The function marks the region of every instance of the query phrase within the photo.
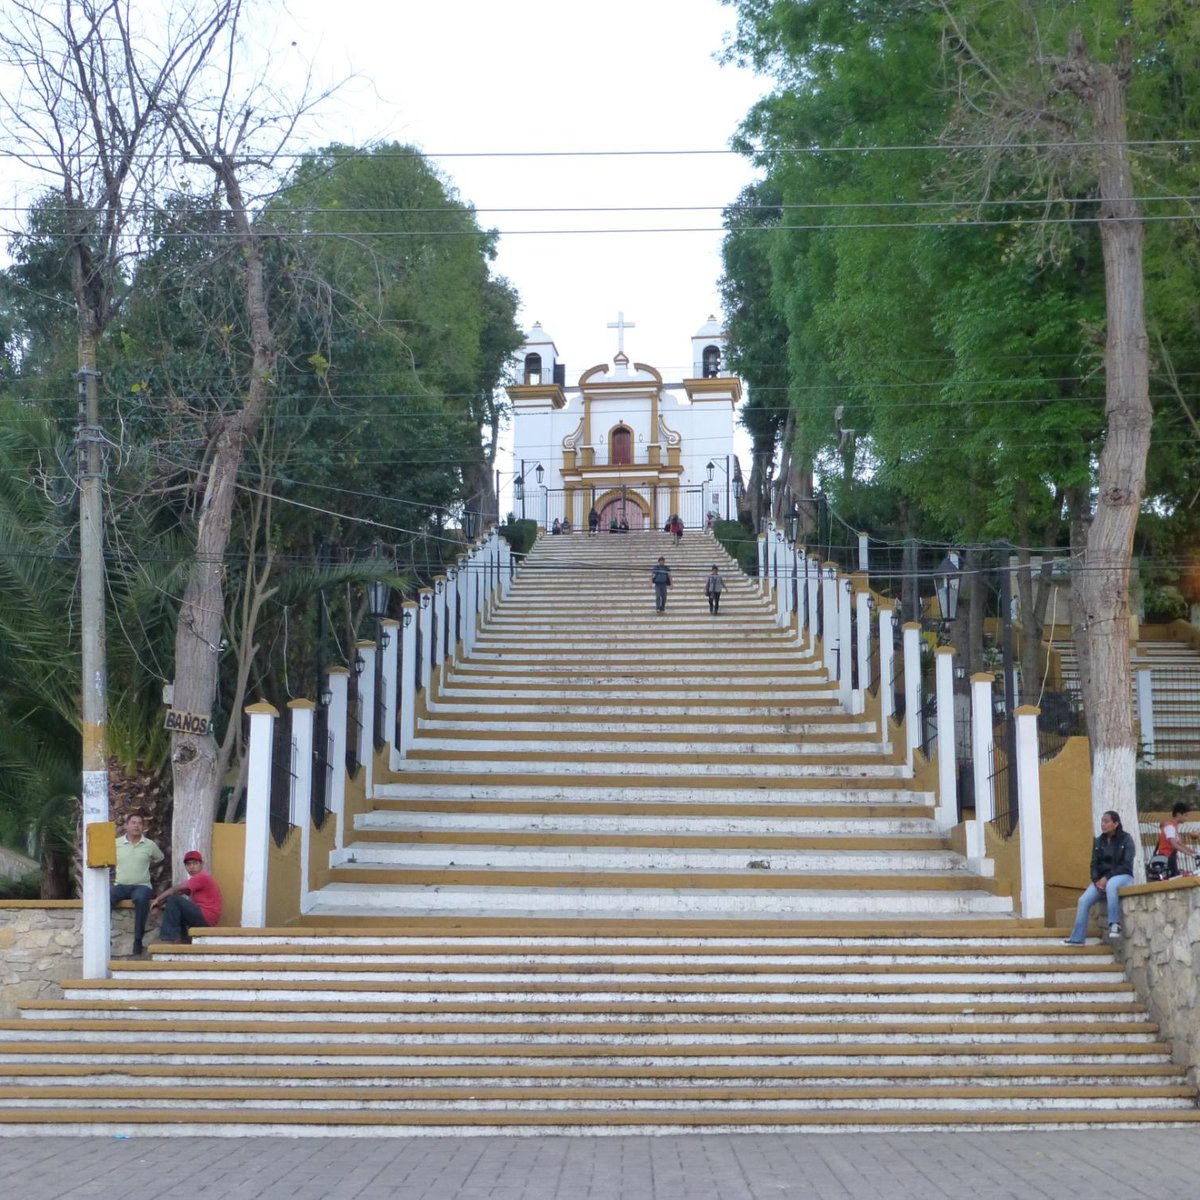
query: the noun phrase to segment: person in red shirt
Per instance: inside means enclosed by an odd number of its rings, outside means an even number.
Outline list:
[[[203,857],[197,850],[186,852],[183,862],[189,877],[181,884],[162,892],[152,903],[152,911],[162,910],[160,941],[166,943],[191,943],[190,930],[195,927],[212,927],[219,923],[221,912],[221,894],[215,879],[204,868]]]

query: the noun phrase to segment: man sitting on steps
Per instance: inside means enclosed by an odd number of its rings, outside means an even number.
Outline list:
[[[164,891],[153,902],[153,909],[163,909],[160,941],[164,943],[191,942],[190,932],[193,927],[211,927],[219,924],[222,904],[221,894],[215,879],[205,870],[202,855],[197,850],[189,850],[184,857],[184,866],[189,876],[182,884]]]
[[[113,907],[122,900],[132,900],[135,912],[132,953],[136,956],[144,954],[143,940],[151,904],[152,886],[150,871],[153,864],[163,861],[165,855],[154,842],[144,836],[144,819],[140,814],[132,813],[125,820],[124,833],[116,842],[116,868],[114,882],[110,889],[110,903]]]

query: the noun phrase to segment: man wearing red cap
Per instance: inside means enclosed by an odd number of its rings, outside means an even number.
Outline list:
[[[219,924],[221,912],[221,894],[215,879],[204,868],[203,858],[199,851],[191,850],[184,855],[183,863],[189,877],[181,884],[165,891],[152,902],[153,910],[162,909],[160,941],[166,943],[191,942],[190,931],[193,927],[210,927]]]

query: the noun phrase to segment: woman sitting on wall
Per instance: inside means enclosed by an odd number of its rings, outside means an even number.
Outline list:
[[[1065,944],[1085,944],[1088,919],[1092,906],[1104,899],[1107,905],[1109,939],[1121,936],[1119,897],[1120,889],[1133,883],[1133,868],[1136,849],[1133,837],[1124,830],[1118,813],[1110,810],[1101,815],[1101,834],[1094,840],[1090,873],[1092,882],[1078,902],[1076,921],[1070,936],[1064,940]]]

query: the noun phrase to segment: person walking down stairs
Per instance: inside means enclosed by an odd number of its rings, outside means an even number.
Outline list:
[[[705,582],[705,594],[708,601],[710,614],[715,615],[719,613],[720,598],[724,588],[724,582],[717,565],[713,564],[711,571]]]
[[[671,576],[664,556],[660,556],[655,566],[651,572],[651,578],[655,591],[655,605],[657,613],[663,613],[665,609],[667,589],[672,586]]]

